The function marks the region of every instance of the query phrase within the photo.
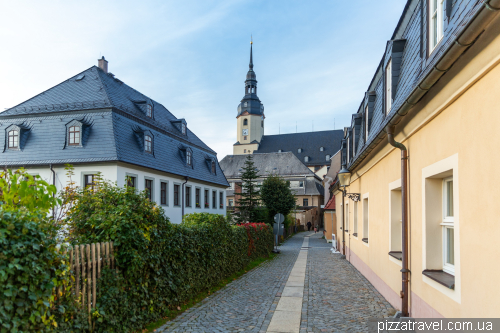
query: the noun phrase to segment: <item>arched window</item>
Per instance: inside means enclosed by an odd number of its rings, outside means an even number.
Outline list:
[[[277,151],[280,153],[283,151],[280,149]]]
[[[186,164],[188,165],[192,165],[192,154],[190,150],[187,150],[186,153]]]
[[[152,140],[151,136],[147,135],[145,135],[145,152],[150,153],[152,152]]]
[[[212,161],[211,164],[211,168],[212,174],[215,174],[216,172],[216,165],[215,161]]]
[[[244,126],[248,125],[248,120],[246,119],[244,119],[243,124]]]
[[[19,148],[19,131],[17,130],[12,130],[8,132],[8,148]]]
[[[186,133],[186,126],[183,122],[181,126],[181,131],[184,136]]]
[[[324,151],[324,147],[320,147],[320,151]]]
[[[326,161],[329,161],[331,157],[331,156],[327,154],[326,157]]]
[[[298,148],[298,153],[302,153],[302,148]]]
[[[248,107],[248,102],[244,102],[244,107]]]
[[[71,126],[69,129],[69,145],[80,145],[81,139],[81,130],[80,126]]]
[[[304,159],[305,162],[309,162],[309,157],[307,156],[305,156]]]
[[[148,104],[147,105],[147,113],[146,111],[147,116],[151,118],[152,116],[152,105]]]
[[[247,140],[247,136],[244,136],[244,140]]]

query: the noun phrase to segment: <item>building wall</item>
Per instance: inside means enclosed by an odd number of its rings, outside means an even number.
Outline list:
[[[335,211],[336,210],[328,210],[323,212],[324,216],[324,225],[325,235],[326,239],[330,242],[332,241],[332,233],[334,233],[338,240],[337,229],[337,217]]]
[[[317,195],[297,195],[299,196],[295,196],[296,200],[296,204],[299,206],[303,206],[303,199],[308,199],[308,206],[314,206],[319,207],[320,205],[321,200],[321,196]]]
[[[253,151],[258,150],[259,145],[257,144],[246,144],[242,145],[237,145],[233,146],[233,155],[249,154],[255,152]]]
[[[253,115],[249,114],[247,115],[242,115],[237,118],[237,141],[242,144],[246,144],[250,143],[255,140],[260,142],[262,137],[264,133],[264,127],[261,126],[261,115]],[[248,129],[248,133],[247,140],[244,140],[243,129]],[[243,125],[246,118],[248,122],[248,125]]]
[[[500,19],[496,20],[477,41],[411,111],[409,115],[396,128],[396,141],[401,142],[408,148],[409,164],[410,281],[410,316],[415,317],[497,317],[500,306],[500,287],[495,278],[500,272],[498,265],[492,264],[492,259],[500,256],[497,236],[500,232],[500,225],[496,223],[499,213],[497,200],[500,196],[498,165],[500,158],[496,151],[498,147],[498,126],[500,119],[498,108],[498,92],[500,88]],[[347,257],[377,288],[395,307],[400,308],[401,262],[388,255],[391,245],[391,222],[395,197],[400,179],[400,151],[382,142],[354,171],[348,192],[361,194],[362,202],[357,205],[358,233],[365,217],[368,222],[368,244],[353,235],[354,205],[351,200],[347,201],[349,239]],[[439,223],[442,217],[442,177],[452,176],[454,181],[455,257],[455,290],[449,289],[423,275],[422,270],[438,267],[442,254],[439,242],[442,238]],[[341,221],[342,209],[337,209],[337,219]],[[337,202],[341,202],[341,193],[335,192]],[[338,236],[342,235],[340,222],[337,226]],[[367,210],[363,206],[363,199],[368,199]]]
[[[123,163],[104,163],[102,164],[84,164],[74,166],[74,175],[72,178],[76,186],[83,186],[85,174],[94,174],[101,172],[103,178],[112,181],[116,181],[118,186],[124,186],[126,177],[128,175],[137,177],[137,181],[136,188],[142,192],[145,188],[145,178],[153,179],[153,189],[152,199],[158,203],[165,211],[171,222],[176,223],[181,223],[182,217],[182,208],[173,205],[174,191],[173,184],[182,184],[184,181],[183,177]],[[192,186],[191,197],[192,207],[185,207],[185,214],[197,212],[204,212],[220,214],[226,215],[226,188],[221,186],[214,186],[214,184],[199,181],[190,179],[186,186]],[[53,182],[52,173],[49,167],[40,167],[26,168],[28,172],[33,175],[39,175],[51,185]],[[57,166],[53,168],[56,174],[56,186],[58,191],[64,188],[67,184],[69,180],[64,167]],[[168,183],[167,205],[160,205],[160,180]],[[195,208],[195,188],[201,188],[201,208]],[[209,208],[205,208],[204,201],[204,189],[209,189]],[[217,203],[216,208],[212,208],[212,191],[216,191],[216,199]],[[220,192],[223,196],[223,206],[221,209],[219,204]]]

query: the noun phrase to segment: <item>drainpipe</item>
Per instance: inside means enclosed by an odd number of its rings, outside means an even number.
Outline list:
[[[56,175],[54,169],[53,171],[53,166],[51,163],[49,166],[51,171],[53,175],[53,182],[52,182],[55,187],[56,185],[56,181],[55,183]],[[52,216],[54,220],[55,217],[55,207],[53,207],[52,210]],[[53,198],[55,195],[55,193],[53,193]]]
[[[387,126],[386,129],[388,141],[391,145],[401,150],[401,182],[402,204],[402,270],[401,268],[402,276],[402,289],[401,293],[402,303],[401,309],[403,317],[408,317],[409,313],[408,308],[409,299],[408,290],[409,279],[408,279],[410,271],[408,268],[408,226],[407,203],[408,194],[407,193],[407,166],[408,160],[406,147],[402,144],[394,140],[394,126]]]
[[[182,216],[181,221],[182,221],[184,216],[185,202],[185,184],[188,182],[189,178],[190,177],[186,176],[184,177],[185,181],[182,185]]]

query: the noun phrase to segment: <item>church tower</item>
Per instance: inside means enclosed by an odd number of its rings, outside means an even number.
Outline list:
[[[257,84],[256,75],[253,69],[253,56],[252,52],[253,42],[251,43],[249,70],[246,76],[245,85],[245,94],[238,107],[237,120],[237,141],[233,146],[233,154],[235,155],[252,153],[257,150],[264,134],[264,107],[257,95]]]

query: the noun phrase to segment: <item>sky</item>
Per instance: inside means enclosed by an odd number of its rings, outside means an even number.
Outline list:
[[[178,118],[185,118],[189,127],[200,139],[217,152],[219,160],[232,152],[232,146],[236,141],[236,123],[237,107],[244,94],[244,81],[248,69],[250,41],[252,35],[254,67],[258,82],[258,95],[265,107],[265,135],[338,129],[350,125],[351,115],[357,111],[405,5],[406,0],[322,0],[255,0],[213,1],[209,0],[155,1],[93,1],[20,1],[0,0],[0,111],[10,108],[92,66],[103,56],[109,61],[108,68],[120,80],[163,105]]]

